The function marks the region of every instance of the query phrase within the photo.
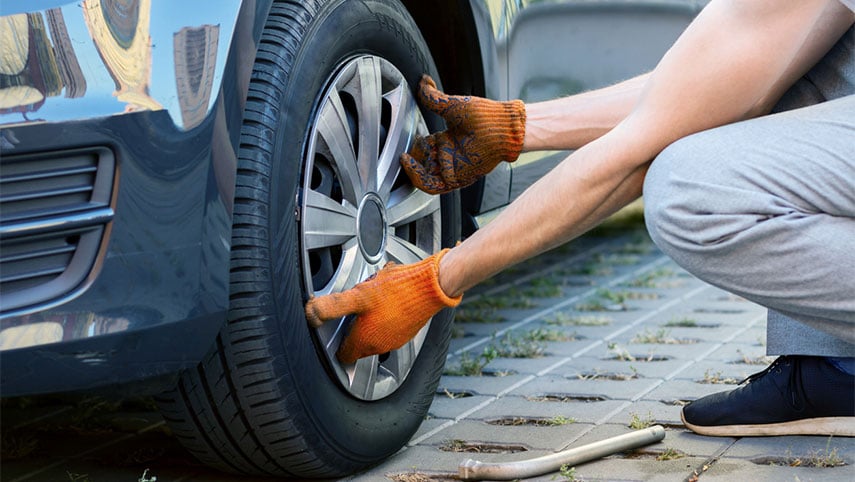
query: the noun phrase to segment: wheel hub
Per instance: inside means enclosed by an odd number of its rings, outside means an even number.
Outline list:
[[[365,259],[374,265],[382,259],[386,243],[386,213],[384,204],[378,195],[374,193],[367,193],[363,198],[359,206],[357,216],[357,237],[360,250]]]

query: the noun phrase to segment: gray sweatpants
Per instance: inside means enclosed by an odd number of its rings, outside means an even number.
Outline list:
[[[787,93],[771,115],[701,132],[673,143],[654,160],[644,184],[645,217],[650,235],[660,248],[696,277],[769,308],[767,327],[767,354],[772,355],[792,354],[855,357],[855,32],[851,28],[831,52]]]

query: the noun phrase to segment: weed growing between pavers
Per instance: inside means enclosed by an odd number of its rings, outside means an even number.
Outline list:
[[[456,365],[446,365],[443,375],[456,376],[478,376],[482,375],[483,368],[499,354],[491,347],[486,347],[480,355],[474,356],[468,351],[462,352]]]
[[[576,305],[575,308],[577,311],[586,312],[617,311],[625,311],[629,308],[622,304],[607,304],[601,299],[592,298],[582,303]]]
[[[575,467],[571,467],[565,464],[560,467],[559,471],[559,475],[565,480],[569,482],[574,482],[577,480],[575,472],[576,471]]]
[[[731,377],[723,377],[721,371],[714,372],[710,369],[705,370],[703,379],[699,380],[698,383],[707,384],[739,384],[741,381]]]
[[[464,391],[453,391],[445,388],[440,391],[436,393],[440,395],[444,395],[450,399],[467,398],[475,395],[472,392],[463,390]]]
[[[669,447],[666,447],[664,451],[656,457],[656,460],[661,461],[676,460],[684,457],[687,455],[683,452]]]
[[[621,458],[626,459],[638,460],[639,459],[654,459],[658,461],[666,461],[679,459],[687,456],[687,454],[679,450],[667,447],[663,450],[647,449],[646,448],[638,449],[623,453]]]
[[[485,422],[491,425],[508,426],[534,426],[538,427],[561,426],[569,424],[576,423],[576,419],[571,417],[559,416],[555,416],[550,418],[513,417],[508,417],[492,420],[488,420]]]
[[[651,362],[666,361],[672,358],[666,355],[657,355],[652,353],[652,352],[645,355],[634,355],[622,348],[616,342],[610,342],[608,345],[608,349],[613,355],[605,359],[610,360],[637,362]]]
[[[631,428],[637,430],[648,428],[654,424],[654,420],[651,412],[648,412],[647,416],[642,418],[640,415],[634,412],[630,412],[630,421],[628,425]]]
[[[541,402],[577,403],[580,402],[584,403],[599,402],[609,400],[607,397],[599,396],[582,395],[560,394],[548,394],[544,395],[530,396],[524,398],[528,401]]]
[[[507,309],[511,308],[520,309],[526,309],[533,308],[537,306],[533,301],[528,298],[523,298],[514,293],[504,293],[500,295],[494,295],[478,298],[465,304],[465,307],[484,310],[485,309]]]
[[[552,274],[556,276],[609,276],[614,274],[614,266],[625,266],[634,265],[641,261],[637,255],[617,254],[613,254],[607,255],[598,253],[578,267],[571,267],[559,269]]]
[[[524,335],[520,336],[507,332],[505,336],[498,340],[498,344],[492,344],[498,356],[506,358],[535,358],[542,357],[545,353],[546,346],[541,342],[531,337]]]
[[[456,309],[454,321],[460,323],[499,323],[507,320],[501,314],[497,314],[495,309],[486,309],[470,308],[469,306]]]
[[[579,336],[576,332],[571,333],[567,333],[561,330],[537,328],[528,331],[524,334],[524,338],[537,342],[563,342],[574,341],[584,338]]]
[[[671,288],[680,286],[686,282],[682,280],[666,280],[662,278],[669,278],[674,276],[674,271],[667,268],[660,268],[649,272],[648,272],[622,284],[625,286],[637,288]]]
[[[653,333],[646,329],[641,333],[637,334],[629,343],[644,344],[693,344],[699,341],[696,339],[690,339],[684,338],[680,339],[669,336],[670,331],[664,328],[662,328]]]
[[[412,472],[399,473],[393,474],[387,474],[386,477],[394,482],[439,482],[456,481],[460,480],[456,473],[426,473],[418,472],[414,468]]]
[[[608,348],[614,355],[610,358],[615,360],[624,361],[636,361],[636,358],[632,355],[626,350],[620,347],[616,343],[612,342],[608,344]]]
[[[729,363],[736,364],[756,365],[760,365],[767,366],[773,362],[775,358],[770,356],[762,355],[755,357],[750,357],[742,352],[740,349],[737,349],[737,353],[742,357]]]
[[[700,307],[693,310],[694,313],[709,314],[720,314],[724,315],[739,314],[745,313],[747,311],[745,309],[731,308],[714,308]]]
[[[514,287],[508,290],[508,294],[522,298],[554,298],[563,296],[563,291],[561,288],[562,282],[552,277],[548,277],[537,278],[530,280],[523,286],[519,288]]]
[[[576,305],[575,309],[578,311],[627,311],[631,308],[625,302],[630,299],[641,299],[646,296],[659,296],[655,294],[640,294],[636,292],[624,291],[618,291],[602,288],[597,291],[595,296],[590,298],[584,302]]]
[[[503,444],[484,442],[471,442],[458,439],[454,439],[445,442],[439,446],[440,450],[448,452],[486,453],[497,454],[502,454],[524,452],[528,451],[528,448],[522,445],[508,444]]]
[[[838,449],[829,447],[833,437],[829,437],[824,450],[815,450],[804,456],[793,456],[790,449],[787,450],[787,454],[782,457],[776,457],[768,456],[751,459],[752,463],[763,465],[798,467],[827,468],[839,467],[847,465],[845,460],[839,456]]]
[[[625,381],[640,378],[636,368],[629,366],[633,373],[604,372],[596,371],[592,373],[577,374],[577,378],[581,380],[591,381],[600,380]]]
[[[609,276],[614,273],[614,269],[610,266],[594,261],[590,261],[578,268],[569,268],[560,270],[555,274],[562,275],[572,275],[595,276]]]
[[[504,377],[518,374],[518,372],[514,370],[503,369],[483,369],[482,372],[482,376],[497,377]]]
[[[679,327],[680,328],[695,328],[712,329],[720,327],[721,323],[699,323],[696,319],[689,317],[681,317],[677,318],[673,318],[663,325],[664,327],[669,328]]]
[[[585,315],[573,316],[569,315],[565,312],[557,312],[550,316],[543,319],[545,324],[556,326],[607,326],[613,322],[612,318],[604,316],[599,316]]]

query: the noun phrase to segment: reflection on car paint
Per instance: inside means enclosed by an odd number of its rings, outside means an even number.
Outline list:
[[[225,64],[225,42],[219,42],[221,35],[231,36],[234,25],[204,24],[192,26],[171,26],[169,16],[156,16],[153,12],[166,9],[198,9],[200,17],[212,19],[231,17],[219,14],[227,8],[233,15],[240,2],[210,2],[192,1],[176,3],[159,0],[88,0],[46,10],[0,17],[0,125],[72,120],[81,109],[74,106],[85,101],[87,110],[104,116],[148,110],[168,110],[176,126],[191,130],[202,122],[213,104],[213,89],[222,75]],[[204,15],[205,9],[214,11],[209,17]]]

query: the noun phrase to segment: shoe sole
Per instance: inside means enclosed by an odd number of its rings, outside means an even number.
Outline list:
[[[855,437],[855,417],[828,417],[805,419],[788,422],[765,424],[756,424],[709,426],[700,426],[692,424],[686,421],[683,413],[681,411],[681,420],[686,427],[698,434],[712,436],[773,436],[796,435],[821,435]]]

